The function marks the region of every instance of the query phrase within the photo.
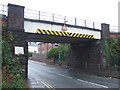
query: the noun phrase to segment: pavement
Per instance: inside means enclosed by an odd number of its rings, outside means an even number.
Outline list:
[[[90,75],[82,72],[80,73],[79,71],[79,73],[73,70],[70,70],[66,69],[53,66],[51,66],[41,62],[37,62],[35,61],[29,60],[28,69],[28,82],[29,88],[33,90],[34,89],[40,89],[38,90],[42,89],[55,90],[58,88],[74,88],[72,89],[81,88],[118,88],[118,80],[113,79],[109,78],[102,77],[93,75]]]
[[[29,88],[32,88],[30,89],[35,88],[45,88],[41,82],[39,82],[33,78],[30,78],[29,76],[28,83]]]

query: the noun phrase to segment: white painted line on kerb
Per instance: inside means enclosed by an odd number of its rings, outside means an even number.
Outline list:
[[[72,79],[72,77],[61,74],[58,74],[58,75],[68,78]]]
[[[85,81],[80,79],[76,79],[79,81],[91,84],[98,86],[105,88],[109,88],[109,87],[102,85],[96,83]]]
[[[48,64],[45,63],[36,61],[30,60],[28,61],[30,62],[34,62],[35,64],[46,65]]]

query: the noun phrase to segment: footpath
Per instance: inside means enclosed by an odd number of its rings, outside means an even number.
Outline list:
[[[29,90],[37,90],[35,89],[41,90],[45,89],[45,87],[42,82],[39,82],[37,81],[33,78],[28,78],[28,86]]]
[[[53,65],[61,68],[65,68],[71,70],[73,70],[77,72],[83,72],[88,74],[95,75],[99,76],[112,78],[116,79],[120,79],[120,70],[104,69],[99,69],[101,70],[93,69],[81,69],[77,68],[79,69],[71,67],[67,67],[64,65],[60,65],[56,64],[58,65],[51,64]]]

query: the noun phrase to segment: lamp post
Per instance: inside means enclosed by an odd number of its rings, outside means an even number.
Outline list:
[[[59,54],[59,63],[61,61],[60,58],[61,58],[60,53],[60,48],[58,46]]]

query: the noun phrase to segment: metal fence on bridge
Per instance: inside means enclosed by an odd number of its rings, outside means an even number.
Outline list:
[[[73,25],[78,26],[88,27],[91,28],[100,29],[101,31],[101,23],[91,22],[93,21],[84,20],[76,18],[65,16],[55,14],[43,12],[42,11],[38,11],[29,9],[25,9],[25,18],[27,18],[39,20],[43,20],[48,21],[61,23]]]
[[[2,15],[6,15],[7,17],[7,13],[8,7],[5,5],[0,4],[0,14]]]
[[[55,22],[67,24],[78,26],[80,26],[92,28],[101,30],[101,23],[99,23],[91,21],[81,19],[65,16],[59,15],[51,13],[44,12],[35,10],[27,9],[25,9],[24,17],[30,19],[41,20]],[[0,14],[8,16],[7,15],[8,13],[7,14],[8,9],[9,8],[5,5],[0,4]],[[113,31],[118,31],[118,26],[111,26],[110,24],[110,30]]]
[[[110,31],[113,32],[120,32],[120,27],[118,26],[110,26]]]

